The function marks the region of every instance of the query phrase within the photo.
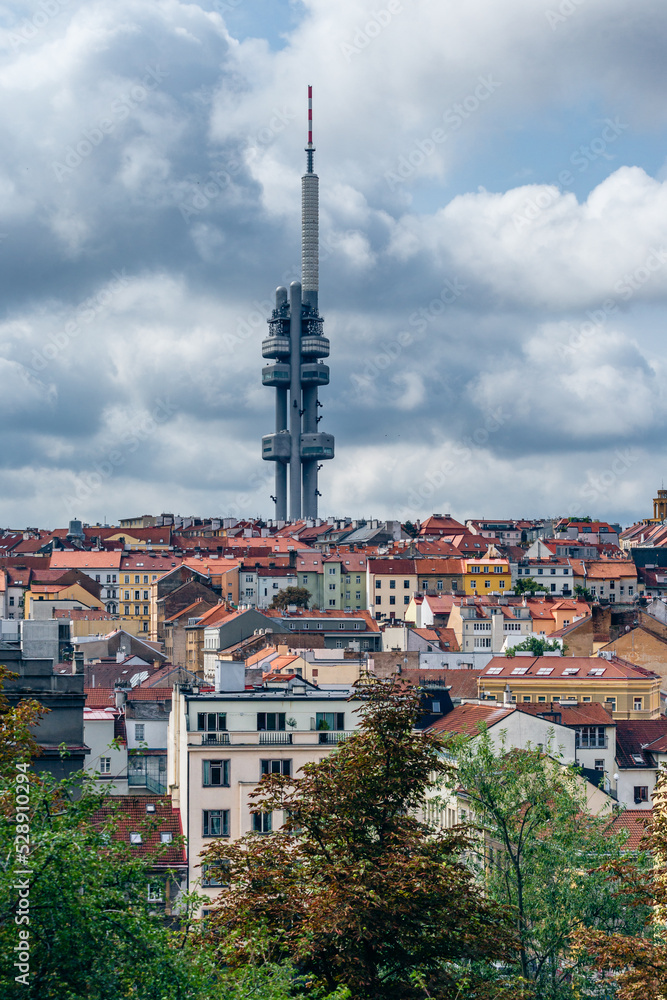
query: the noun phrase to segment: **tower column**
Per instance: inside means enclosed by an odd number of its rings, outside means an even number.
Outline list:
[[[283,521],[287,521],[287,463],[278,461],[275,465],[275,477],[276,519]],[[276,433],[287,429],[287,388],[276,388]]]
[[[301,282],[295,281],[290,284],[290,427],[291,440],[290,461],[290,520],[295,521],[301,519],[301,469],[300,446],[301,424],[301,375],[300,371],[301,355],[301,325],[302,321]]]

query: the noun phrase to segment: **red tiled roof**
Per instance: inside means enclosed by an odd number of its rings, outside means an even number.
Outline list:
[[[583,679],[593,681],[623,678],[634,679],[641,677],[658,678],[657,674],[616,657],[609,658],[597,657],[544,656],[540,657],[524,656],[507,657],[503,656],[495,656],[482,670],[481,681],[488,678],[508,679],[529,676],[534,680],[553,680],[557,678],[567,681],[571,677],[579,681]],[[538,669],[551,670],[548,674],[538,674]],[[566,670],[578,670],[577,674],[565,674]],[[514,673],[521,668],[526,668],[522,674]],[[593,671],[604,671],[600,675]]]
[[[480,725],[492,726],[505,719],[515,711],[514,707],[506,708],[495,705],[491,706],[464,704],[456,706],[453,711],[442,718],[437,720],[426,729],[431,732],[449,732],[470,735],[474,735],[478,733]]]
[[[159,856],[153,867],[162,868],[186,863],[185,847],[180,840],[182,833],[180,811],[172,807],[171,800],[167,797],[150,796],[111,795],[94,817],[94,821],[101,823],[111,818],[115,831],[111,834],[115,841],[122,842],[130,846],[130,832],[141,834],[143,843],[132,848],[140,855],[149,855],[159,850]],[[160,833],[169,833],[173,836],[171,845],[161,845]],[[146,809],[147,804],[153,804],[156,810],[150,814]]]
[[[633,810],[627,809],[615,816],[610,825],[610,831],[616,833],[627,829],[629,836],[624,846],[626,850],[638,850],[645,835],[647,825],[653,818],[653,810]]]
[[[667,734],[667,719],[662,718],[653,720],[618,720],[616,732],[616,759],[618,766],[625,769],[652,768],[656,766],[650,750],[645,748]]]
[[[615,726],[616,724],[610,712],[600,702],[581,703],[576,706],[570,706],[562,705],[558,702],[548,702],[546,703],[521,703],[516,706],[522,711],[535,716],[548,715],[554,713],[560,713],[562,724],[566,726],[591,725],[598,725]]]

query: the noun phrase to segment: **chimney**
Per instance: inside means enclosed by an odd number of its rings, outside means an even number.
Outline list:
[[[84,674],[84,655],[83,651],[75,651],[73,654],[73,674]]]

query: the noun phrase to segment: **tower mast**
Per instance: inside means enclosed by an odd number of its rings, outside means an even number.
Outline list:
[[[285,521],[287,509],[287,464],[289,464],[289,517],[293,522],[301,517],[316,518],[318,513],[318,461],[334,458],[334,437],[318,431],[318,386],[329,384],[329,367],[318,360],[329,356],[329,342],[323,333],[323,322],[318,311],[319,273],[319,179],[313,168],[314,152],[312,125],[312,86],[308,86],[308,118],[307,169],[302,178],[302,282],[292,282],[288,298],[287,288],[276,289],[276,306],[269,321],[269,337],[262,342],[263,357],[283,359],[278,363],[263,368],[263,384],[276,387],[276,432],[262,438],[262,458],[276,462],[275,492],[276,518]],[[289,431],[286,425],[289,410]]]

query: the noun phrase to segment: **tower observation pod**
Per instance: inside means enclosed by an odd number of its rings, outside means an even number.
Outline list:
[[[329,367],[321,361],[329,355],[329,341],[323,334],[323,321],[318,312],[319,266],[319,179],[313,170],[314,147],[312,139],[312,87],[308,86],[308,121],[307,170],[302,179],[302,281],[276,289],[275,306],[268,321],[269,334],[262,344],[262,356],[272,362],[263,368],[262,384],[275,389],[275,432],[262,437],[262,458],[275,463],[275,518],[284,521],[318,517],[318,471],[320,462],[334,457],[334,437],[319,430],[318,387],[329,384]]]

